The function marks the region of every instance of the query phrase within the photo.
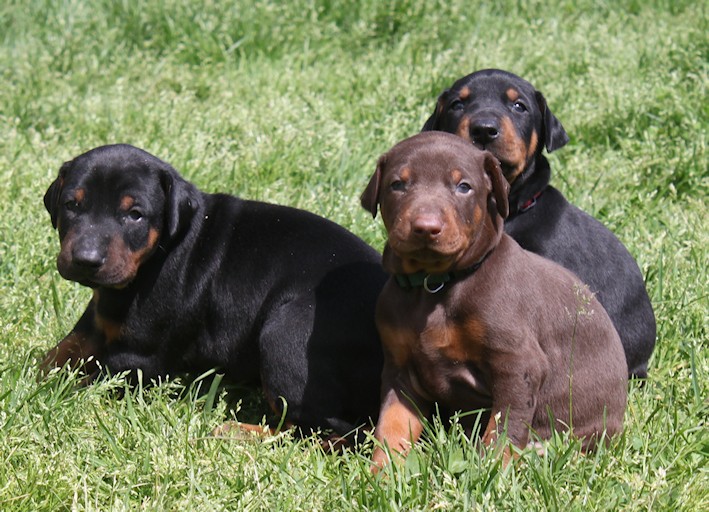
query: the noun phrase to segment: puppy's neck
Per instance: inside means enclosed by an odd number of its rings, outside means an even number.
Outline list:
[[[123,289],[104,288],[100,287],[93,290],[92,304],[95,317],[97,319],[107,320],[113,323],[122,323],[127,316],[130,307],[134,299],[135,295],[134,288],[129,286]]]
[[[550,166],[545,156],[538,154],[532,161],[528,167],[523,171],[511,185],[509,196],[509,202],[510,210],[508,219],[519,213],[523,206],[534,197],[543,191],[549,185],[550,179]]]

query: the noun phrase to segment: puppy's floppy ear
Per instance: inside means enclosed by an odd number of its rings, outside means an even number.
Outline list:
[[[541,92],[535,91],[536,100],[543,117],[542,122],[544,130],[544,135],[543,139],[548,152],[551,152],[562,147],[568,143],[569,138],[561,123],[553,114],[550,110],[544,97]]]
[[[182,178],[171,166],[162,167],[160,178],[162,187],[165,194],[165,204],[164,225],[165,233],[171,241],[175,238],[189,227],[200,200],[200,197],[196,187]]]
[[[60,169],[57,177],[49,187],[44,196],[44,204],[50,215],[53,228],[57,229],[57,224],[59,209],[59,205],[60,195],[63,187],[65,174],[71,166],[72,160],[63,164]]]
[[[425,123],[421,131],[428,131],[439,130],[440,119],[442,115],[444,110],[445,98],[449,91],[448,89],[439,95],[434,111]]]
[[[492,186],[492,194],[495,200],[498,213],[503,219],[507,217],[509,213],[509,184],[503,174],[499,161],[489,151],[484,151],[484,166],[485,172],[490,179]]]
[[[373,218],[376,217],[379,200],[379,192],[382,174],[382,167],[386,164],[387,156],[385,153],[378,160],[376,169],[360,198],[361,205],[363,208],[371,213]]]

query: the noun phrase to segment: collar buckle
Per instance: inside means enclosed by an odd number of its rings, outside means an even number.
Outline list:
[[[445,281],[440,282],[436,288],[432,289],[430,288],[428,284],[428,279],[432,276],[429,274],[424,278],[423,283],[423,287],[428,293],[433,294],[437,293],[439,291],[444,287],[445,283]]]

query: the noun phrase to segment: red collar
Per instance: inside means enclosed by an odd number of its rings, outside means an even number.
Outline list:
[[[528,200],[519,207],[518,212],[519,213],[523,213],[527,211],[535,206],[538,198],[542,195],[543,191],[543,189],[535,194]]]

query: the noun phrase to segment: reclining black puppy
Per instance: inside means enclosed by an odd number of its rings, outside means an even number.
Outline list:
[[[90,381],[104,368],[114,373],[141,370],[146,380],[178,372],[202,372],[218,366],[233,380],[261,385],[275,413],[282,414],[282,397],[287,404],[286,423],[307,430],[324,429],[343,436],[378,413],[382,354],[374,322],[374,304],[385,279],[378,253],[345,229],[313,214],[296,209],[240,199],[229,195],[203,193],[179,176],[170,165],[146,152],[126,144],[98,147],[64,164],[43,199],[62,243],[57,263],[61,276],[92,288],[94,296],[73,330],[46,355],[42,368],[82,363]]]
[[[542,94],[526,81],[515,75],[501,70],[490,69],[479,71],[460,79],[440,95],[434,112],[424,125],[423,131],[438,130],[456,134],[480,148],[490,151],[499,159],[505,176],[511,186],[509,198],[510,210],[504,228],[523,248],[552,260],[571,270],[587,284],[611,317],[623,344],[630,376],[646,377],[648,361],[654,348],[656,335],[655,317],[642,275],[634,259],[620,241],[599,222],[567,201],[561,193],[549,184],[550,166],[542,151],[544,147],[550,152],[564,146],[569,139],[562,125],[549,109]],[[544,290],[527,290],[530,295],[544,293]]]

